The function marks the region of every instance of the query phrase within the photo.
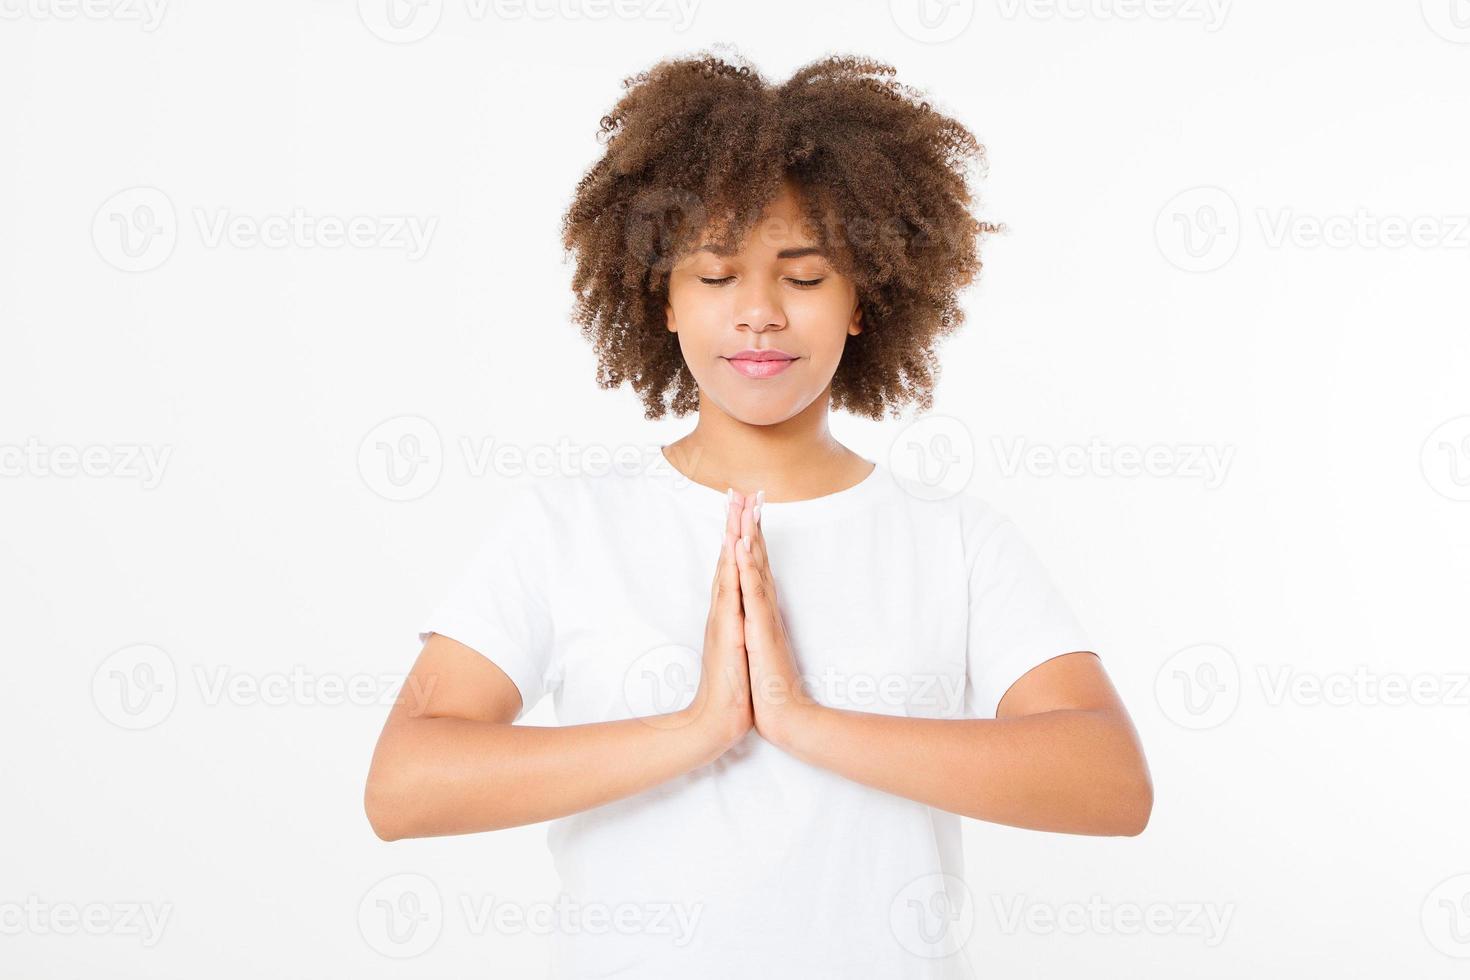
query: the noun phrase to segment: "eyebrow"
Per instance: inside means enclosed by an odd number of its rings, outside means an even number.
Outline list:
[[[778,252],[777,259],[784,259],[799,258],[814,255],[825,257],[821,249],[811,246],[806,247],[797,247],[784,249]],[[727,256],[733,254],[730,250],[717,248],[714,244],[705,244],[698,247],[695,251],[707,251],[720,256]]]

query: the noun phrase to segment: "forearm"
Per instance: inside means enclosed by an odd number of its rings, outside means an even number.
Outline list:
[[[976,819],[1035,830],[1092,835],[1135,835],[1142,830],[1152,806],[1151,782],[1135,732],[1128,721],[1106,710],[1057,710],[1004,719],[937,719],[901,717],[847,710],[806,703],[789,710],[772,740],[796,757],[869,786]]]
[[[387,731],[374,758],[367,788],[367,809],[375,830],[385,840],[473,833],[528,824],[568,815],[641,792],[711,761],[719,753],[715,743],[686,711],[665,715],[559,727],[523,726],[450,717],[406,717],[397,721],[398,731]]]

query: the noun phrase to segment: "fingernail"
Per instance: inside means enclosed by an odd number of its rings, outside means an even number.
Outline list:
[[[744,551],[748,554],[750,553],[749,540],[747,536],[742,536],[741,541],[741,545]]]

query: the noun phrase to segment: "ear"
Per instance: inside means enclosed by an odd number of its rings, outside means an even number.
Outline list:
[[[666,302],[665,308],[666,328],[668,332],[677,333],[677,330],[673,308],[671,302]]]
[[[863,329],[862,321],[862,306],[860,300],[855,305],[854,311],[848,330],[849,335],[856,335],[861,333]]]

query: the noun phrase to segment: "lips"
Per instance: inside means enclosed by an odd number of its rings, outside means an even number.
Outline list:
[[[759,379],[772,377],[784,371],[797,359],[796,355],[776,349],[748,349],[726,358],[727,362],[737,371],[746,377]]]

